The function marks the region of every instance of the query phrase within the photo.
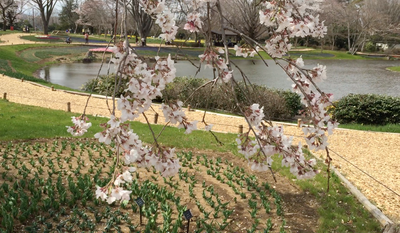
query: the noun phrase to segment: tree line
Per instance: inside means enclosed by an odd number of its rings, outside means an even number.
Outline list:
[[[321,6],[318,10],[319,18],[324,21],[328,29],[325,38],[318,40],[313,39],[309,36],[297,38],[294,44],[304,46],[320,46],[325,48],[346,50],[354,55],[358,51],[372,51],[385,48],[376,47],[376,43],[393,45],[399,43],[400,21],[400,0],[325,0],[320,2]],[[40,14],[44,34],[49,34],[50,17],[54,14],[55,6],[59,1],[61,8],[57,29],[71,29],[77,33],[83,28],[90,28],[92,32],[99,34],[123,34],[121,22],[122,13],[121,0],[0,0],[0,10],[3,30],[13,25],[27,4],[36,8]],[[253,39],[261,42],[271,36],[273,32],[260,25],[259,13],[263,0],[222,0],[221,5],[229,15],[225,20],[225,24],[249,36]],[[142,10],[138,0],[127,0],[129,13],[127,21],[131,22],[127,29],[129,34],[133,34],[145,40],[137,42],[146,46],[146,37],[151,36],[157,36],[160,32],[159,28],[154,25],[154,20]],[[192,6],[192,0],[165,0],[166,5],[168,5],[175,15],[177,24],[182,26],[186,21],[186,17]],[[188,38],[199,39],[196,32],[190,33],[182,29],[178,34],[178,38],[184,39]],[[211,29],[220,27],[218,25],[211,25]],[[218,17],[216,14],[211,13],[211,17]]]

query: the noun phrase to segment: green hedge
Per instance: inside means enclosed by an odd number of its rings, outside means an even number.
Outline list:
[[[162,99],[157,99],[158,102],[167,102],[180,100],[186,103],[186,105],[190,104],[193,108],[223,111],[240,115],[240,111],[235,101],[236,97],[242,103],[247,106],[253,103],[258,103],[263,106],[267,118],[275,120],[287,120],[291,119],[303,109],[299,95],[289,91],[270,89],[263,86],[253,85],[249,86],[242,83],[234,87],[235,92],[232,94],[232,87],[228,85],[224,84],[209,85],[200,89],[192,96],[193,92],[209,80],[204,79],[181,77],[176,77],[173,83],[168,84],[166,88],[162,93]],[[114,75],[102,76],[96,80],[91,80],[85,84],[83,90],[88,91],[92,91],[96,93],[110,96],[114,87]],[[124,83],[116,95],[120,97],[126,87]]]
[[[342,98],[337,102],[332,110],[333,117],[339,122],[344,124],[349,123],[365,124],[374,125],[396,124],[400,123],[400,97],[395,97],[371,94],[351,94]]]

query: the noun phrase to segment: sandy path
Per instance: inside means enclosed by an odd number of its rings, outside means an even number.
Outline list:
[[[0,41],[0,46],[12,45],[21,44],[41,44],[41,43],[45,44],[47,42],[37,42],[26,40],[19,38],[22,36],[34,35],[36,34],[28,33],[13,33],[11,34],[1,35],[0,37],[1,43]]]
[[[334,135],[330,137],[329,141],[331,149],[356,165],[366,172],[382,182],[396,192],[400,194],[400,166],[398,163],[400,156],[400,134],[370,132],[340,129],[336,131]],[[40,87],[30,83],[0,75],[0,94],[7,93],[7,99],[13,102],[26,104],[67,111],[67,102],[71,102],[71,112],[82,113],[87,97],[68,93],[59,90],[53,91],[49,88]],[[400,222],[400,197],[394,194],[387,189],[356,169],[341,158],[332,153],[331,154],[334,160],[334,165],[374,203],[389,217],[396,222]],[[243,118],[210,113],[205,117],[208,123],[214,124],[213,130],[221,132],[225,132],[238,133],[238,125],[246,125]],[[109,116],[107,104],[105,100],[100,98],[92,98],[88,105],[87,114]],[[292,125],[284,124],[286,134],[294,136],[296,140],[300,140],[302,133],[300,129]],[[201,111],[186,111],[189,119],[201,121],[203,115]],[[152,107],[162,116],[159,106],[155,105]],[[154,118],[154,112],[148,112],[151,122]],[[204,125],[199,124],[199,128],[204,128]],[[141,122],[145,119],[139,119]]]

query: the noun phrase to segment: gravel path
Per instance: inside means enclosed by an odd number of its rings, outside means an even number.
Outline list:
[[[349,161],[400,195],[400,166],[399,162],[400,156],[400,134],[372,132],[338,129],[329,139],[330,146],[333,163],[338,169],[343,174],[371,201],[395,222],[400,223],[400,197],[366,175],[344,160],[345,159]],[[7,99],[12,102],[19,103],[67,111],[67,103],[71,102],[71,111],[78,114],[83,112],[87,97],[79,95],[67,93],[59,90],[53,91],[49,88],[41,87],[30,83],[0,75],[0,94],[7,93]],[[213,131],[237,133],[239,125],[246,125],[244,118],[217,114],[208,113],[206,117],[207,123],[214,124]],[[100,98],[92,98],[89,103],[86,113],[93,115],[109,116],[107,101]],[[302,131],[298,127],[288,124],[284,124],[286,134],[295,136],[295,141],[301,140]],[[2,35],[0,39],[9,43],[20,43],[24,40],[19,39],[18,34]],[[202,122],[203,112],[199,111],[185,112],[190,120],[196,120]],[[155,105],[152,107],[162,116],[159,106]],[[149,112],[150,117],[154,117],[154,112]],[[198,128],[205,128],[199,123]],[[5,43],[0,43],[0,45],[5,45]],[[145,119],[139,119],[141,122]],[[110,105],[112,101],[108,101]]]

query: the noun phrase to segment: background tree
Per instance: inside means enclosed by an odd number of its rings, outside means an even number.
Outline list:
[[[76,12],[77,8],[78,10],[78,5],[77,1],[73,0],[63,0],[63,4],[61,11],[59,15],[60,24],[61,28],[66,29],[68,29],[75,28],[75,32],[76,32],[76,27],[75,22],[79,19],[79,15]]]
[[[227,21],[229,22],[229,26],[238,30],[247,35],[251,38],[255,40],[259,40],[267,35],[268,30],[260,24],[260,19],[259,15],[260,7],[259,1],[253,0],[225,0],[221,2],[222,6],[225,12],[228,12],[227,17]]]
[[[39,11],[43,26],[43,32],[44,34],[48,34],[49,33],[48,28],[51,16],[56,5],[58,1],[59,0],[32,0],[32,1]]]
[[[323,2],[323,12],[321,17],[325,22],[328,27],[328,37],[331,43],[332,49],[342,38],[346,40],[346,47],[349,52],[354,54],[359,50],[363,50],[365,43],[379,37],[379,40],[398,31],[400,15],[400,1],[386,0],[379,1],[373,0],[352,1],[334,0],[327,0]]]
[[[149,34],[153,26],[154,20],[147,14],[143,11],[139,3],[139,0],[130,0],[128,4],[128,10],[133,19],[133,21],[136,31],[140,37],[141,39],[140,44],[141,42],[141,46],[146,46],[147,37]]]
[[[6,29],[7,23],[7,11],[15,4],[14,0],[0,0],[0,9],[2,16],[3,26],[3,30],[4,32],[7,28]]]
[[[79,25],[91,26],[97,29],[100,34],[102,30],[109,30],[113,31],[114,27],[115,9],[115,1],[109,0],[88,0],[84,2],[76,12],[80,18],[74,22]]]

